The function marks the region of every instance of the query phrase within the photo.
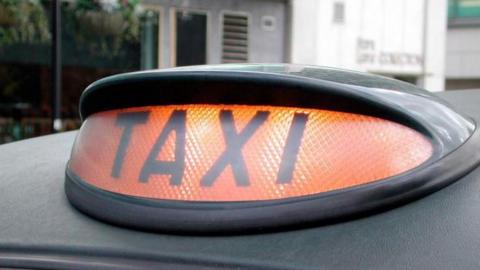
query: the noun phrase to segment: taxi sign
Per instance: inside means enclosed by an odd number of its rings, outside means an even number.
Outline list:
[[[202,232],[252,230],[330,221],[386,208],[433,191],[451,182],[479,161],[477,157],[462,165],[449,162],[446,156],[452,153],[465,156],[473,155],[470,151],[457,149],[473,135],[475,126],[473,122],[452,110],[449,106],[426,92],[396,81],[355,73],[317,68],[282,65],[227,65],[198,67],[126,74],[107,78],[93,84],[83,94],[80,106],[83,123],[76,140],[67,169],[66,190],[69,200],[80,210],[105,221],[139,228],[169,231]],[[350,83],[342,83],[339,76]],[[363,78],[355,83],[351,79]],[[449,174],[441,173],[450,168]]]
[[[79,135],[70,163],[71,171],[85,181],[102,189],[121,194],[157,199],[189,201],[250,201],[280,199],[320,193],[368,183],[402,173],[425,162],[432,155],[432,146],[428,139],[414,130],[399,124],[369,116],[323,110],[265,106],[217,105],[197,105],[186,105],[138,107],[96,113],[86,120]],[[348,145],[349,151],[342,151]]]

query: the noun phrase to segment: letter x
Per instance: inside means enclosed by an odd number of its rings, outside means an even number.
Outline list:
[[[212,186],[215,181],[225,168],[230,164],[237,186],[246,186],[250,185],[247,169],[241,152],[242,148],[253,135],[256,131],[268,118],[269,112],[263,111],[258,111],[255,115],[241,132],[237,134],[234,122],[232,110],[222,110],[220,113],[220,120],[226,145],[226,149],[204,176],[201,180],[201,186]]]

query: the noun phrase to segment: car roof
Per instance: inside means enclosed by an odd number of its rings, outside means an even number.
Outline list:
[[[480,247],[480,169],[476,169],[453,184],[421,199],[382,213],[330,225],[260,234],[230,235],[177,235],[133,230],[104,223],[81,213],[69,204],[64,192],[64,178],[65,168],[76,133],[76,131],[40,137],[0,146],[0,226],[0,267],[20,267],[60,269],[79,268],[85,269],[94,268],[136,269],[160,267],[193,268],[333,269],[403,269],[407,268],[426,269],[472,269],[478,267],[478,251]],[[455,107],[480,122],[480,91],[455,91],[440,94]]]

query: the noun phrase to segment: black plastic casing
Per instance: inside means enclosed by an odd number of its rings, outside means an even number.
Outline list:
[[[76,176],[67,166],[65,188],[68,199],[75,207],[96,218],[115,224],[147,230],[158,230],[177,233],[238,233],[248,231],[258,232],[335,222],[384,210],[400,205],[435,191],[455,181],[478,165],[480,136],[472,120],[456,112],[442,100],[430,93],[409,84],[387,78],[342,70],[306,66],[275,64],[271,65],[248,64],[238,65],[203,66],[123,74],[102,79],[89,86],[81,96],[80,113],[83,120],[94,113],[108,110],[153,105],[194,104],[227,104],[289,106],[332,110],[369,115],[393,121],[415,129],[429,139],[435,149],[430,159],[416,168],[395,176],[370,183],[340,190],[305,196],[276,200],[248,202],[203,202],[156,200],[117,194],[94,187]]]

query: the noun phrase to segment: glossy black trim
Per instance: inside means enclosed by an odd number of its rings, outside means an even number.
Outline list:
[[[84,182],[67,169],[65,187],[67,196],[72,204],[81,211],[106,222],[146,230],[156,230],[179,233],[223,233],[260,232],[268,230],[329,223],[375,212],[383,211],[429,194],[453,182],[478,166],[480,153],[480,132],[476,131],[468,141],[450,154],[432,163],[427,163],[400,175],[371,183],[340,190],[313,195],[279,200],[248,202],[189,202],[162,200],[155,200],[116,194],[99,189]]]
[[[123,108],[153,105],[200,104],[227,104],[260,105],[314,108],[325,109],[371,115],[376,115],[393,111],[388,107],[371,100],[348,87],[339,87],[334,83],[326,81],[312,80],[285,75],[252,73],[248,72],[220,71],[211,72],[207,71],[189,71],[173,72],[126,74],[118,78],[113,77],[108,80],[96,82],[87,88],[81,97],[80,106],[80,117],[85,120],[89,115],[98,112]],[[410,122],[401,113],[399,121],[409,124]],[[394,115],[389,114],[385,117],[391,117],[395,119]],[[370,106],[374,104],[378,106]]]
[[[470,136],[474,128],[473,121],[454,111],[442,100],[426,91],[420,91],[412,85],[411,91],[406,90],[402,83],[403,91],[360,86],[349,80],[349,76],[360,76],[356,73],[343,71],[346,83],[341,83],[320,79],[287,74],[280,74],[226,70],[171,70],[173,71],[128,73],[105,78],[96,82],[88,87],[81,96],[80,107],[80,114],[83,120],[93,113],[107,110],[154,105],[199,104],[238,104],[300,107],[357,113],[381,118],[400,123],[421,132],[435,145],[434,150],[443,155],[456,148]],[[373,77],[378,85],[369,82],[369,85],[381,87],[383,80],[387,86],[391,84],[391,79],[367,75],[362,75],[368,78]]]

